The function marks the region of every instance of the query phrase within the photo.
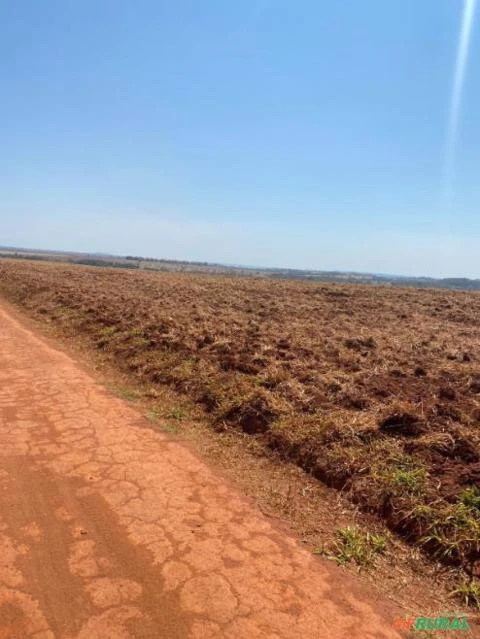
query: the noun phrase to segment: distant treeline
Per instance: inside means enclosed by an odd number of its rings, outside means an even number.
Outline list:
[[[215,263],[204,262],[183,260],[179,260],[160,258],[155,258],[136,256],[131,256],[129,255],[124,258],[130,261],[132,261],[169,264],[198,266],[207,267],[212,267],[229,268],[223,265]]]
[[[476,279],[460,278],[443,278],[439,279],[431,278],[418,278],[378,276],[374,275],[363,277],[356,275],[335,275],[327,272],[315,274],[309,274],[308,272],[290,271],[281,271],[277,272],[269,272],[268,275],[273,278],[286,279],[293,279],[323,282],[348,283],[353,284],[393,286],[403,287],[428,288],[439,288],[459,290],[480,290],[480,280]]]
[[[46,256],[36,255],[37,254],[28,255],[16,253],[0,253],[0,258],[15,259],[24,259],[44,261],[46,260],[53,259]]]
[[[119,268],[128,269],[139,269],[139,264],[129,262],[121,261],[111,261],[99,259],[89,258],[82,258],[80,259],[71,259],[67,260],[69,263],[92,266],[105,267]]]

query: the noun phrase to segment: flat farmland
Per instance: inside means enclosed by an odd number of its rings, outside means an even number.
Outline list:
[[[213,429],[237,429],[256,439],[265,450],[293,462],[323,482],[342,491],[363,510],[377,515],[388,527],[438,561],[460,567],[473,581],[468,595],[476,598],[480,565],[480,294],[473,292],[297,282],[262,278],[158,273],[2,260],[0,264],[0,294],[32,315],[56,325],[66,337],[80,337],[111,360],[117,368],[153,386],[166,385],[200,405]]]

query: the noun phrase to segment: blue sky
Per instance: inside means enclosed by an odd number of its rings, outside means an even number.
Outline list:
[[[41,0],[0,0],[0,145],[0,244],[262,265],[426,275],[463,275],[480,277],[479,241],[480,237],[480,45],[479,20],[474,24],[460,117],[452,195],[447,202],[442,187],[447,121],[463,6],[462,0],[364,0],[324,1],[244,0],[240,2],[184,0]]]

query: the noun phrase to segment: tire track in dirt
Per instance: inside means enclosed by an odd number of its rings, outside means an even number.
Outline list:
[[[126,403],[107,394],[67,356],[55,350],[27,330],[0,308],[0,637],[33,637],[37,639],[180,638],[324,638],[375,639],[400,636],[391,628],[395,611],[337,568],[310,555],[285,534],[277,530],[229,486],[183,446],[147,428],[144,419]]]

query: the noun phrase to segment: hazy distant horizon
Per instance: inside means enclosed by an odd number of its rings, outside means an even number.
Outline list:
[[[66,255],[99,256],[117,258],[133,257],[147,260],[160,260],[183,263],[198,263],[229,268],[252,270],[270,270],[301,271],[315,273],[339,273],[345,275],[381,277],[395,279],[459,279],[480,280],[479,278],[457,275],[434,276],[426,274],[411,275],[403,273],[361,271],[348,269],[326,268],[301,268],[284,265],[236,263],[232,262],[219,262],[207,259],[203,260],[194,260],[188,257],[174,258],[163,255],[150,255],[139,253],[123,253],[98,250],[88,250],[84,251],[53,248],[44,248],[37,246],[18,246],[6,244],[0,244],[0,251],[5,250],[23,252],[37,252]]]

